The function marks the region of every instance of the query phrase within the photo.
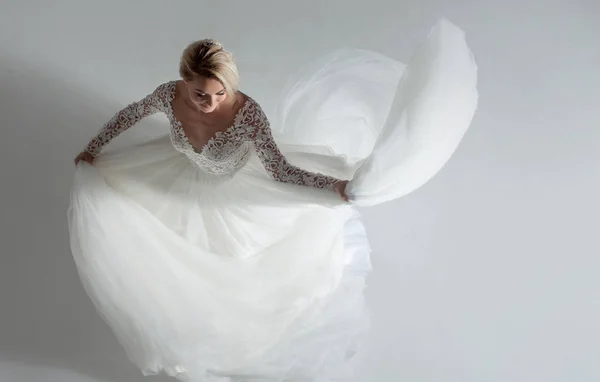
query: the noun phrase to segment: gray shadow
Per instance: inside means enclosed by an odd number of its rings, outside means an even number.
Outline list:
[[[146,377],[131,363],[112,332],[96,312],[83,289],[70,253],[66,217],[69,195],[74,168],[72,159],[98,129],[120,106],[101,97],[64,75],[53,74],[49,68],[36,68],[34,64],[26,63],[3,54],[0,69],[0,186],[1,193],[0,238],[2,244],[0,256],[0,362],[31,365],[32,369],[45,368],[72,371],[104,382],[171,381],[167,376]]]

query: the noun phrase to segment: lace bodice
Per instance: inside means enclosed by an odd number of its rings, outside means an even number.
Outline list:
[[[249,97],[237,114],[233,124],[226,130],[218,133],[201,148],[194,148],[187,137],[180,122],[174,115],[172,104],[175,97],[176,80],[161,85],[152,93],[141,100],[128,105],[107,122],[100,131],[87,145],[86,150],[94,156],[98,155],[104,146],[121,133],[134,125],[146,116],[160,112],[166,113],[171,125],[171,141],[175,149],[181,152],[206,172],[217,175],[232,176],[247,162],[251,149],[254,149],[266,170],[275,180],[300,185],[331,189],[339,179],[303,170],[290,164],[279,150],[272,135],[268,118],[258,103]]]

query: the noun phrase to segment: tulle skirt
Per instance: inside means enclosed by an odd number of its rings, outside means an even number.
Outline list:
[[[373,205],[397,198],[419,187],[440,170],[453,153],[470,123],[477,105],[476,66],[460,30],[442,19],[406,66],[396,61],[369,51],[345,50],[328,55],[296,76],[284,93],[277,115],[271,118],[278,143],[290,162],[305,169],[352,180],[348,187],[353,203],[344,204],[334,192],[276,182],[270,178],[255,155],[233,178],[221,178],[206,173],[173,148],[168,137],[99,156],[93,166],[82,164],[76,168],[69,212],[71,247],[83,284],[99,312],[110,325],[132,361],[147,375],[163,371],[183,381],[258,381],[331,382],[350,378],[369,323],[363,295],[365,280],[370,271],[369,244],[356,205]]]
[[[357,210],[339,201],[335,193],[276,182],[269,178],[256,156],[232,179],[215,177],[205,173],[172,147],[169,138],[165,137],[133,148],[99,156],[93,167],[86,164],[77,167],[70,216],[71,245],[86,289],[134,362],[149,374],[163,369],[169,374],[191,381],[209,381],[211,376],[244,376],[305,378],[319,368],[335,363],[337,368],[353,355],[357,333],[367,326],[362,294],[365,277],[370,268],[368,244]],[[326,374],[339,374],[343,370],[335,369]]]

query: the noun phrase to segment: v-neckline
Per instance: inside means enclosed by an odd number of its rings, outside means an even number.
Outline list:
[[[173,81],[168,104],[169,110],[174,127],[179,130],[179,134],[183,139],[188,148],[200,155],[202,155],[209,145],[222,135],[228,133],[232,130],[237,127],[239,118],[242,115],[250,101],[250,97],[246,96],[246,99],[244,103],[236,113],[231,126],[224,130],[217,131],[202,147],[198,149],[193,146],[183,128],[183,124],[177,118],[174,113],[173,104],[176,94],[177,81]]]

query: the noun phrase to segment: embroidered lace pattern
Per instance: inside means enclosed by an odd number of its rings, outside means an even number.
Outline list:
[[[145,117],[165,110],[165,106],[167,102],[169,94],[169,89],[168,84],[163,84],[156,89],[153,93],[148,95],[140,101],[132,103],[117,113],[104,125],[100,131],[88,144],[85,150],[95,157],[101,152],[102,148],[114,138],[137,123]]]
[[[237,114],[232,125],[227,130],[216,133],[201,149],[194,148],[189,141],[181,124],[174,115],[172,104],[175,97],[176,82],[172,81],[161,85],[151,94],[139,101],[131,104],[119,112],[105,124],[97,136],[92,139],[85,149],[94,156],[98,155],[104,146],[121,133],[134,125],[145,117],[161,111],[166,114],[171,124],[170,138],[174,148],[185,155],[205,172],[215,175],[226,176],[233,176],[248,160],[251,148],[253,147],[268,173],[277,181],[319,188],[331,189],[339,179],[303,170],[290,164],[278,148],[272,135],[268,119],[258,103],[249,97]]]

